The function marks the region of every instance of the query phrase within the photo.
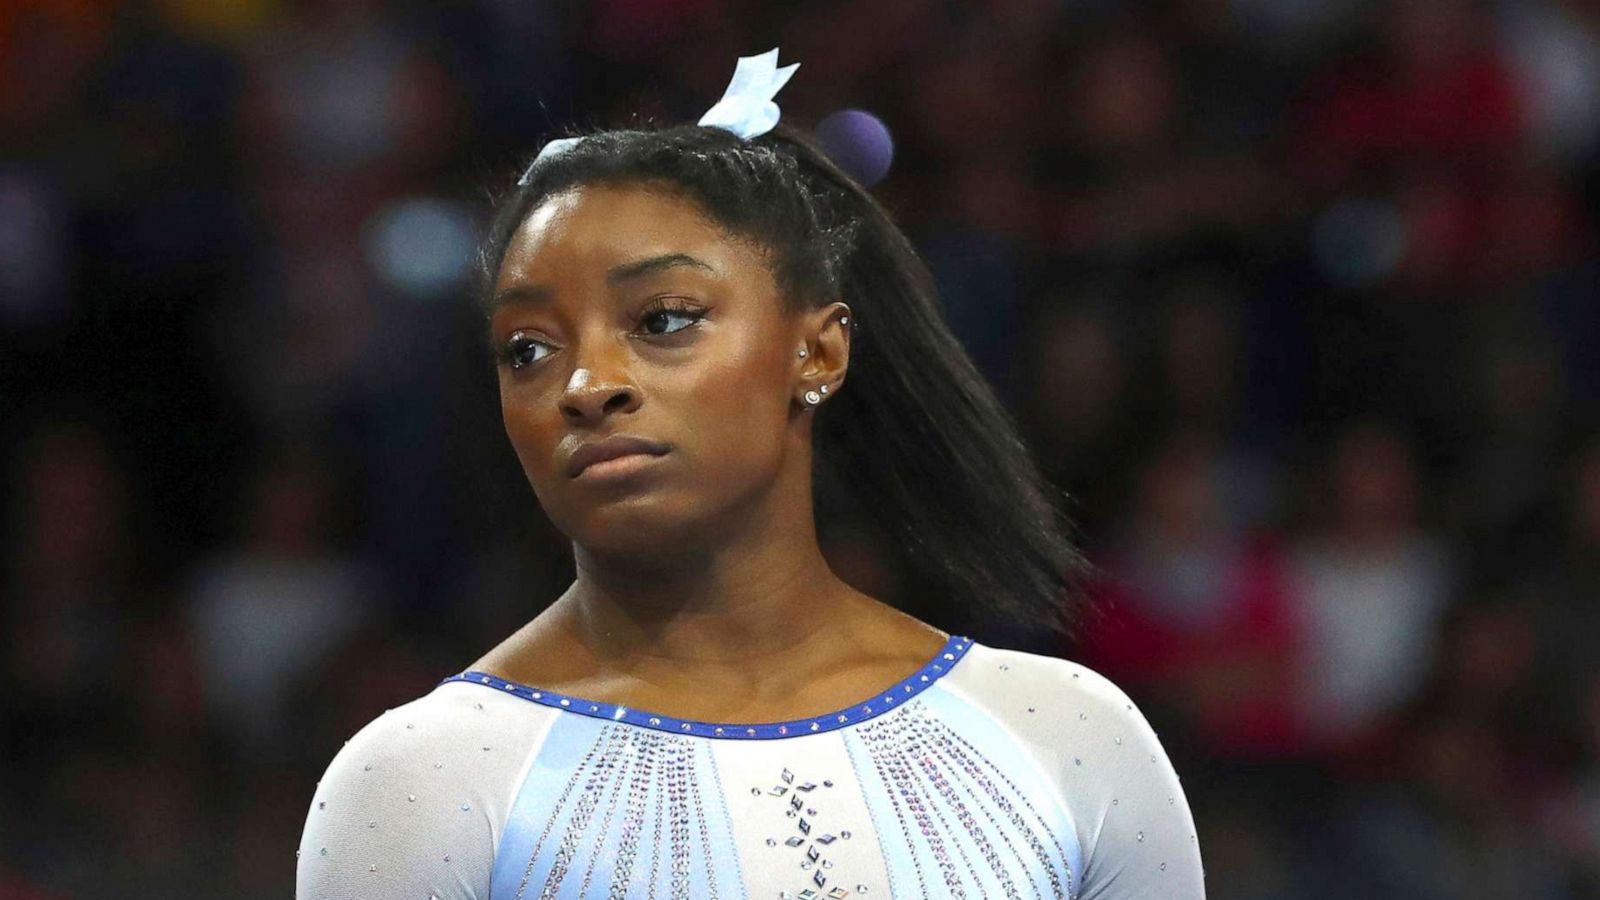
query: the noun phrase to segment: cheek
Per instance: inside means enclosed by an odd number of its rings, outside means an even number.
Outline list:
[[[543,421],[541,407],[551,401],[532,398],[526,389],[517,386],[502,384],[500,393],[502,420],[505,432],[532,486],[537,490],[541,483],[548,482],[554,475],[552,458],[555,444],[559,437],[559,421]]]
[[[672,428],[696,455],[695,463],[710,481],[724,479],[736,472],[752,474],[775,465],[786,440],[789,402],[784,392],[784,373],[775,372],[770,353],[751,349],[747,352],[719,354],[717,363],[684,368],[663,380],[655,398],[670,416],[664,427]]]

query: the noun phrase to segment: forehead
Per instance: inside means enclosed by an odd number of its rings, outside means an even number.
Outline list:
[[[726,275],[764,275],[767,271],[766,259],[753,242],[736,236],[714,221],[695,201],[668,188],[643,185],[580,185],[552,194],[532,209],[511,237],[496,283],[501,288],[529,281],[546,281],[576,269],[604,270],[621,262],[682,253],[708,263],[714,271]]]

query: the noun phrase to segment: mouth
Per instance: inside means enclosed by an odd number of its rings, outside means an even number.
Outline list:
[[[624,479],[644,471],[653,466],[665,454],[631,453],[626,455],[590,464],[582,469],[574,479],[583,482],[614,481]]]
[[[612,477],[637,471],[649,466],[653,460],[666,454],[670,448],[663,443],[632,435],[614,435],[604,439],[583,444],[568,457],[568,477],[593,479]]]

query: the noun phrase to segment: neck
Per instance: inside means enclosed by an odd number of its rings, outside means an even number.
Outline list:
[[[738,673],[748,679],[753,667],[792,670],[852,648],[865,635],[855,626],[887,608],[850,587],[833,573],[818,545],[808,487],[799,503],[757,503],[754,511],[710,540],[685,536],[667,552],[645,555],[597,551],[575,544],[577,579],[549,610],[574,653],[615,672],[620,670],[659,685]]]

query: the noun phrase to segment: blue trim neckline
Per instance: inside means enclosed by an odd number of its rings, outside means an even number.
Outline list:
[[[438,683],[461,682],[484,686],[559,710],[674,733],[726,739],[779,739],[831,731],[871,719],[916,696],[953,668],[972,646],[971,638],[952,635],[941,650],[926,664],[877,698],[823,715],[784,722],[760,723],[723,723],[689,720],[553,692],[511,681],[472,669],[443,679]]]

